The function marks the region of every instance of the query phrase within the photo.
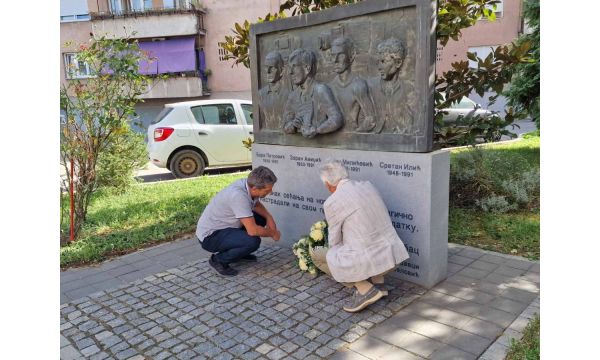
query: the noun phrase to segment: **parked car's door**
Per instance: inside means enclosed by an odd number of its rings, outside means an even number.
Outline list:
[[[190,107],[190,111],[194,120],[193,130],[201,148],[217,161],[224,164],[229,163],[242,163],[247,161],[247,150],[243,145],[242,141],[245,137],[246,133],[243,122],[237,115],[233,103],[220,103],[195,106]]]
[[[246,138],[250,138],[253,139],[253,117],[252,113],[253,111],[253,107],[251,103],[241,103],[240,106],[242,111],[242,115],[245,121],[244,127],[246,134]],[[247,157],[248,161],[252,161],[251,151],[247,151]]]

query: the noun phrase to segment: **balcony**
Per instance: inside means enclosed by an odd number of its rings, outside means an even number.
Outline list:
[[[134,38],[152,38],[176,36],[197,35],[206,35],[203,22],[204,10],[192,6],[181,8],[156,8],[141,10],[127,10],[90,13],[92,24],[92,31],[95,37],[99,37],[103,35],[114,36],[120,38],[130,36],[135,32]]]
[[[164,80],[154,80],[149,87],[149,91],[141,96],[144,99],[150,99],[181,98],[198,97],[210,95],[210,93],[197,72],[188,72],[190,73],[181,74],[177,76],[172,76]]]

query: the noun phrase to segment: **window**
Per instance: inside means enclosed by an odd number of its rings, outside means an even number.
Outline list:
[[[442,60],[442,53],[443,47],[437,47],[436,50],[436,62],[441,62]]]
[[[126,11],[126,4],[124,4],[122,0],[110,0],[110,4],[111,12],[116,13],[120,13],[124,11]]]
[[[86,62],[82,61],[78,61],[76,53],[65,53],[64,56],[65,67],[65,71],[67,79],[72,79],[87,78],[93,76],[92,72],[89,66]]]
[[[244,116],[246,120],[247,125],[252,125],[253,123],[253,114],[252,116],[253,110],[253,106],[250,104],[241,104]]]
[[[488,45],[490,46],[469,47],[467,52],[471,52],[475,54],[475,55],[483,60],[499,46],[496,45]],[[477,68],[477,62],[470,60],[469,61],[469,67],[472,68]]]
[[[77,15],[69,15],[61,16],[61,22],[81,21],[91,20],[90,19],[90,15],[88,14],[79,14]]]
[[[66,22],[83,21],[90,20],[89,10],[88,9],[87,0],[60,0],[60,18],[61,22]]]
[[[131,7],[133,11],[143,11],[144,9],[144,2],[141,0],[131,0]]]
[[[219,60],[222,61],[226,61],[226,52],[224,48],[222,46],[226,44],[222,42],[219,42],[218,45],[218,52]]]
[[[140,12],[153,9],[152,8],[152,0],[131,0],[131,9],[134,11]]]
[[[173,8],[182,9],[187,9],[191,8],[191,0],[163,0],[163,5],[165,9],[175,9]]]
[[[151,121],[151,125],[157,124],[158,123],[162,121],[174,108],[170,107],[166,107]]]
[[[234,109],[232,104],[215,104],[213,105],[207,105],[192,107],[191,110],[197,122],[201,124],[214,125],[237,125],[237,121]]]

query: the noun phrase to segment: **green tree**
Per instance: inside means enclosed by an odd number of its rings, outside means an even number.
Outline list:
[[[129,151],[139,147],[127,145],[132,136],[130,124],[135,114],[135,104],[141,101],[140,96],[147,91],[150,81],[148,77],[139,73],[139,64],[141,60],[151,61],[138,47],[137,43],[129,38],[117,39],[102,37],[87,44],[80,45],[76,56],[78,64],[87,64],[91,73],[90,77],[83,79],[74,78],[60,88],[60,106],[65,117],[61,126],[60,153],[67,175],[67,183],[74,182],[74,233],[77,238],[86,218],[88,206],[92,195],[102,183],[111,183],[110,167],[107,163],[108,159],[118,157],[120,161],[128,162],[129,166],[135,166],[140,156],[139,151]],[[67,72],[73,76],[78,70],[70,67]],[[73,179],[70,173],[70,165],[73,161]],[[104,171],[99,172],[100,166]]]
[[[488,100],[493,104],[511,78],[515,65],[528,61],[529,42],[518,44],[510,44],[498,47],[494,52],[484,59],[478,58],[474,53],[467,53],[468,58],[477,62],[476,68],[470,68],[468,61],[459,61],[452,64],[452,69],[436,79],[434,139],[439,146],[448,146],[456,144],[474,143],[479,137],[487,141],[493,141],[503,135],[516,136],[504,128],[514,122],[515,116],[512,108],[507,108],[505,118],[495,117],[490,122],[478,116],[461,120],[458,124],[449,126],[442,123],[442,109],[449,107],[474,92],[482,96],[489,91],[496,92]],[[495,10],[498,0],[438,0],[438,22],[436,33],[438,40],[444,47],[450,39],[457,40],[462,36],[461,30],[471,26],[484,17],[490,21],[495,21]],[[286,11],[293,16],[304,14],[332,7],[354,3],[361,0],[286,0],[280,6],[280,12],[276,14],[268,14],[263,18],[259,18],[257,22],[269,21],[285,17]],[[225,37],[222,47],[226,52],[226,58],[234,60],[234,65],[242,64],[249,68],[249,60],[248,56],[250,24],[246,19],[243,24],[234,23],[233,35]]]
[[[528,26],[532,29],[531,33],[521,35],[517,41],[518,45],[526,43],[530,45],[530,49],[529,53],[531,58],[530,62],[516,65],[515,74],[511,86],[505,93],[509,105],[514,106],[515,111],[522,113],[523,116],[530,116],[535,122],[538,128],[540,127],[540,7],[539,0],[526,0],[524,3],[524,17]]]

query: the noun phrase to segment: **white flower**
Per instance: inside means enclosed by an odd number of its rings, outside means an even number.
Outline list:
[[[305,259],[300,259],[299,262],[299,266],[302,271],[306,271],[308,268],[307,264],[306,263],[304,260]]]
[[[322,230],[318,229],[316,229],[312,231],[311,230],[310,237],[316,241],[321,241],[323,238],[323,234]]]

